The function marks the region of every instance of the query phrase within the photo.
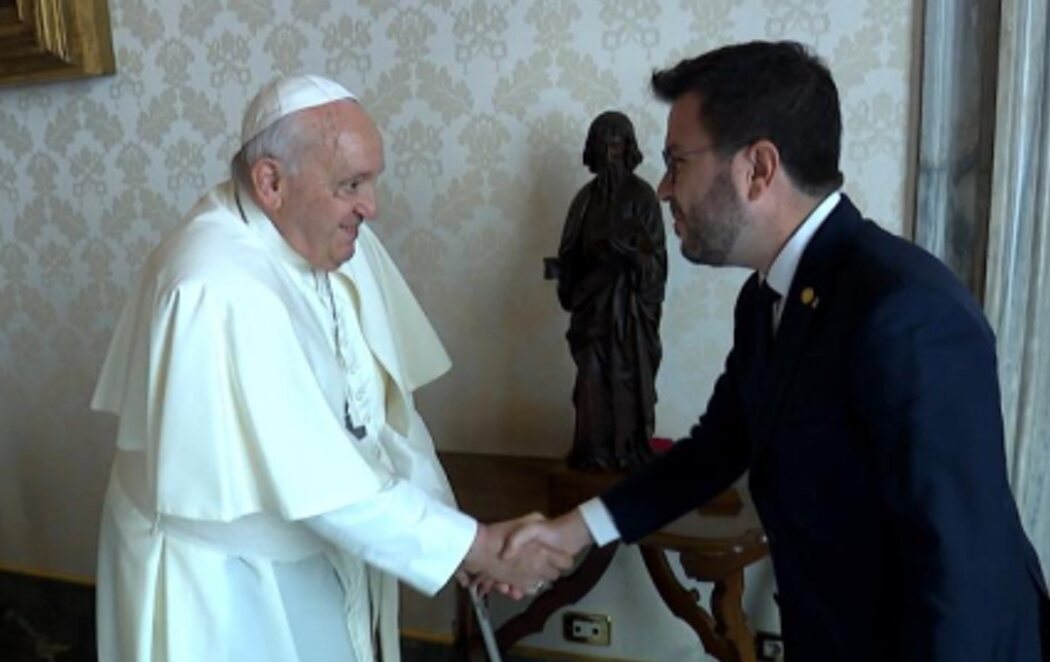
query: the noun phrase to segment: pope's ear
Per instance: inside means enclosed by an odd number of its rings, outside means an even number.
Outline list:
[[[274,158],[262,157],[254,163],[250,171],[251,179],[255,195],[264,211],[268,213],[279,209],[282,202],[285,183],[280,165]]]

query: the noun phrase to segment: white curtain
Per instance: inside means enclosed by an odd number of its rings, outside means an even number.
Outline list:
[[[983,297],[993,148],[999,31],[999,0],[926,0],[924,7],[921,102],[918,147],[914,241],[946,263],[977,297]]]
[[[1050,133],[1047,116],[1050,111],[1050,45],[1048,38],[1048,0],[1002,0],[993,166],[984,295],[985,310],[997,334],[1007,450],[1011,482],[1025,526],[1040,555],[1044,571],[1050,570],[1050,232]]]

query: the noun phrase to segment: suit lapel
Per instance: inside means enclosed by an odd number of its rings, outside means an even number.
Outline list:
[[[802,256],[788,292],[785,298],[771,363],[763,385],[763,393],[767,404],[766,413],[769,433],[764,442],[775,434],[787,391],[799,366],[799,360],[816,324],[820,325],[821,315],[835,302],[828,300],[833,294],[831,285],[849,248],[852,237],[862,223],[859,213],[844,194],[840,201],[810,241]]]

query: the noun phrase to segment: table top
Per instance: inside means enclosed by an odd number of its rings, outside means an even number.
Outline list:
[[[624,474],[616,472],[604,473],[581,472],[568,469],[564,459],[451,452],[438,452],[462,510],[484,522],[493,522],[517,517],[530,512],[540,512],[548,516],[557,516],[585,500],[600,493],[622,478]],[[750,541],[761,535],[761,526],[746,490],[731,488],[697,510],[686,515],[643,540],[643,544],[651,544],[670,549],[695,549],[699,540],[716,546],[739,541]]]

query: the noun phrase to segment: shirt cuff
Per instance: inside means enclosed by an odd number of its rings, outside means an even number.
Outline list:
[[[580,505],[578,509],[589,531],[597,546],[603,546],[609,543],[620,539],[621,535],[608,509],[600,498],[595,497]]]

